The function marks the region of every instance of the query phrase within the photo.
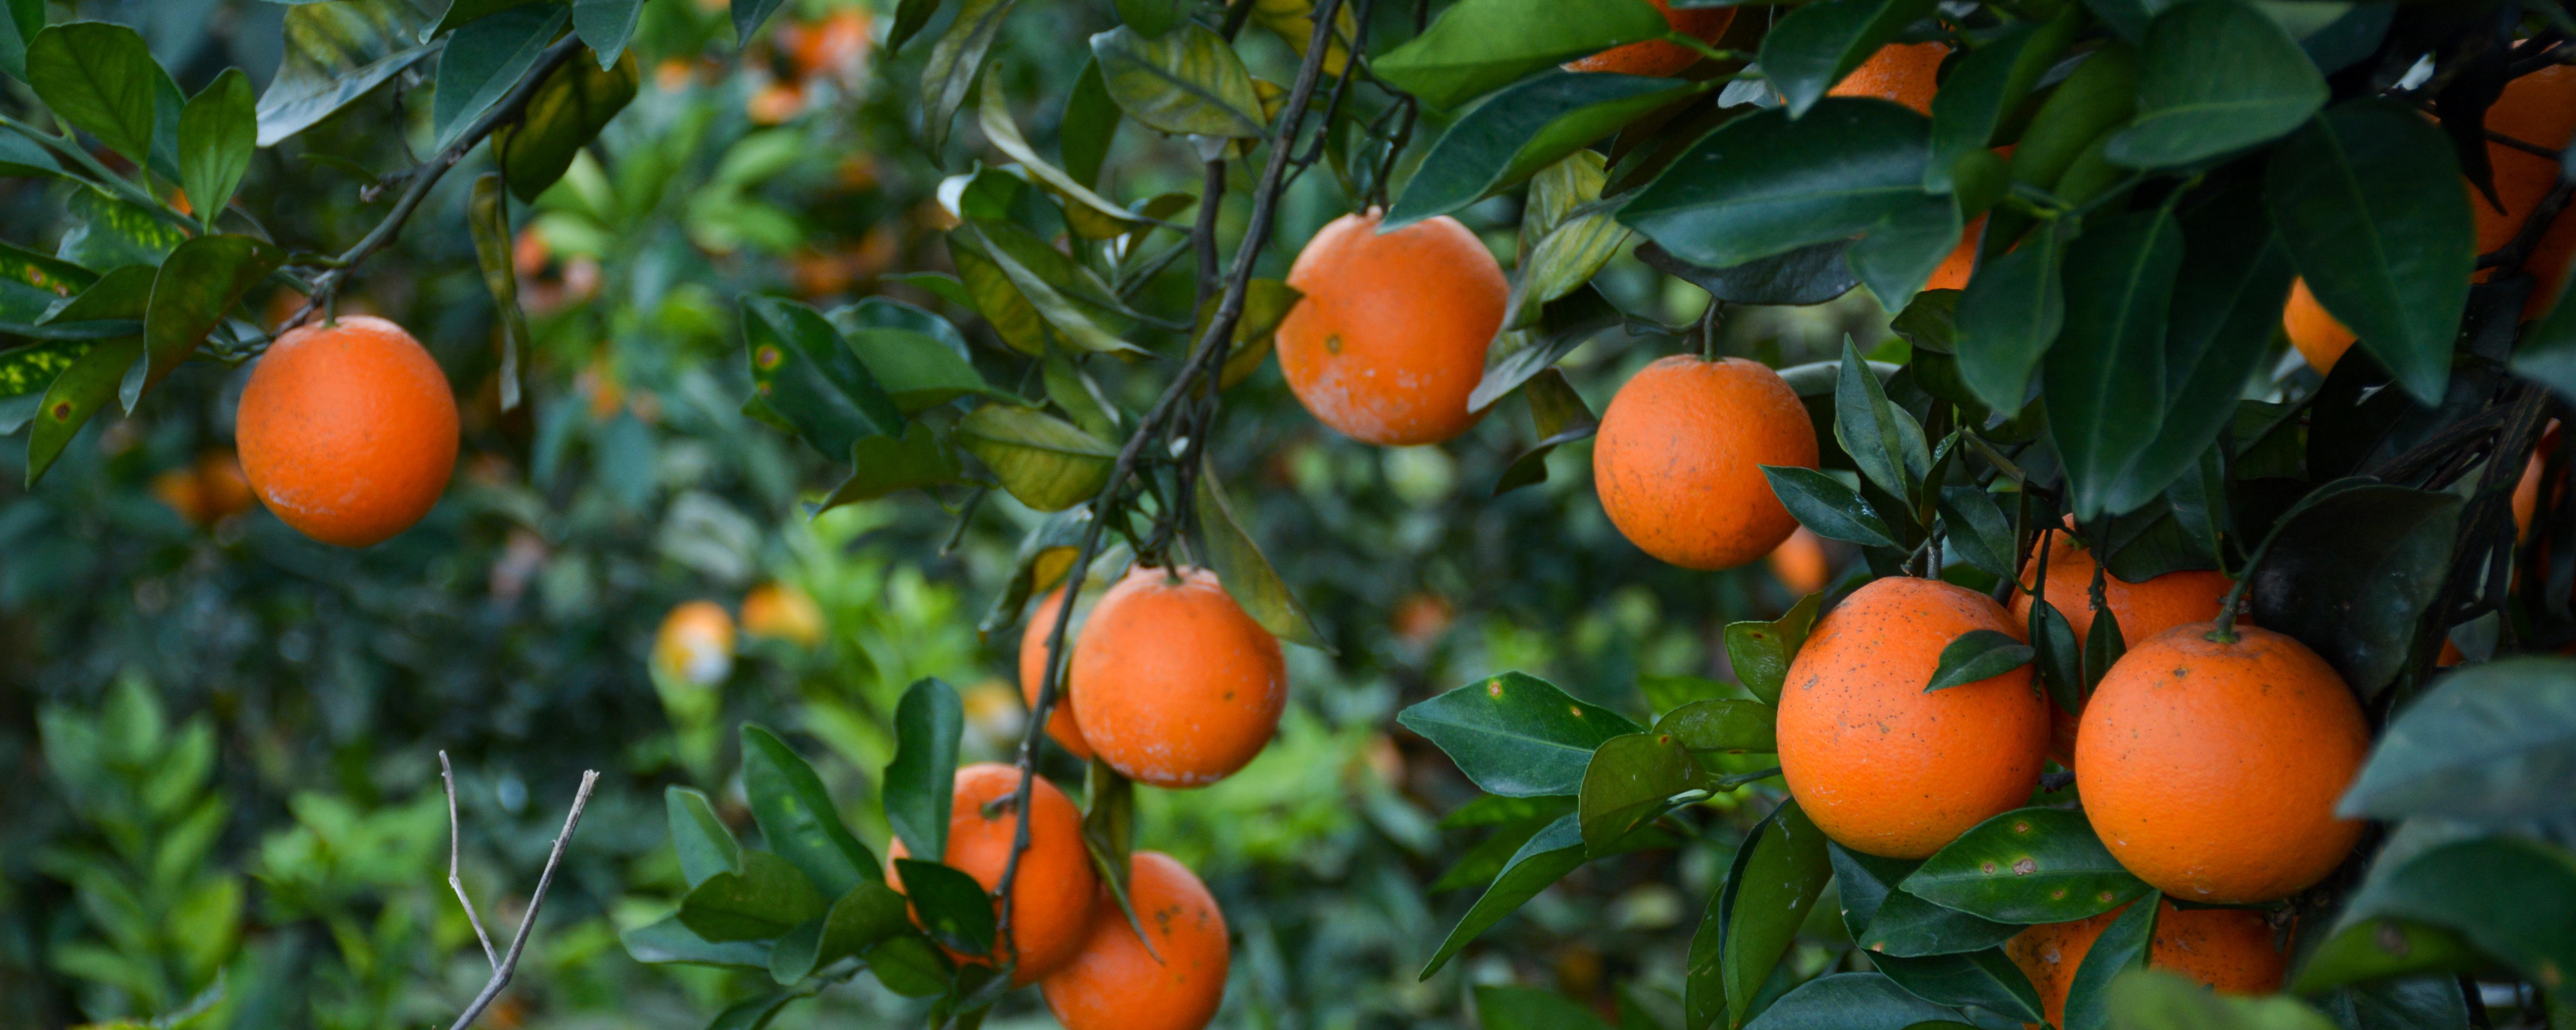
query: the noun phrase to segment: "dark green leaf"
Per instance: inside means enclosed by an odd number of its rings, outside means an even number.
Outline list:
[[[1865,935],[1854,939],[1872,952],[1873,962],[1886,955],[1901,958],[1974,952],[2000,945],[2022,930],[2021,926],[1996,922],[1937,905],[1911,894],[1899,891],[1890,893],[1867,926]]]
[[[342,2],[300,4],[286,10],[283,59],[257,105],[258,146],[270,147],[333,115],[438,48],[422,42],[423,16],[409,0],[349,0]]]
[[[1910,992],[1929,1001],[1948,1006],[1973,1007],[2002,1014],[2009,1019],[2036,1022],[2041,1018],[2041,999],[2028,978],[1999,948],[1990,947],[1979,950],[1912,957],[1873,954],[1870,961],[1879,971]]]
[[[2576,810],[2576,798],[2565,787],[2576,780],[2576,661],[2552,656],[2507,658],[2453,669],[2391,721],[2337,810],[2342,817],[2394,819],[2423,816],[2502,827],[2530,821],[2556,819]]]
[[[78,265],[46,256],[0,241],[0,322],[31,324],[43,319],[49,311],[75,294],[88,289],[99,280],[96,274]],[[146,270],[144,282],[149,284],[149,274]]]
[[[989,265],[1030,310],[1056,332],[1058,341],[1088,352],[1142,355],[1145,351],[1118,338],[1127,320],[1117,308],[1114,294],[1087,269],[1016,223],[992,221],[964,225],[951,234],[951,253],[958,256],[961,272],[970,272],[966,252]],[[986,309],[981,295],[994,287],[989,281],[978,288],[975,275],[968,274],[969,287],[977,287],[979,309]]]
[[[1675,796],[1693,788],[1701,779],[1700,768],[1687,749],[1670,734],[1638,733],[1611,738],[1595,750],[1587,766],[1578,792],[1577,816],[1582,838],[1591,851],[1599,854],[1638,826],[1676,807]]]
[[[1196,509],[1199,516],[1199,534],[1208,559],[1228,593],[1263,628],[1279,639],[1312,647],[1331,655],[1334,651],[1317,630],[1310,616],[1241,524],[1211,462],[1203,452],[1201,473],[1196,480]]]
[[[1928,859],[1899,885],[1902,890],[1935,903],[1998,922],[2026,924],[2062,922],[2098,915],[2145,893],[2148,887],[2121,867],[2105,848],[2081,813],[2046,808],[2025,808],[1997,815],[1972,828]]]
[[[465,24],[449,36],[437,67],[432,108],[433,147],[444,151],[489,110],[518,85],[563,28],[571,13],[563,5],[544,3],[510,7]]]
[[[23,80],[26,76],[25,58],[26,42],[42,31],[46,17],[44,0],[10,0],[4,5],[0,5],[0,72]]]
[[[476,177],[469,200],[468,219],[475,247],[478,265],[488,293],[492,296],[503,330],[503,358],[498,374],[500,382],[499,399],[504,410],[516,409],[520,400],[522,355],[531,353],[534,342],[517,299],[517,275],[501,174],[488,172]]]
[[[2084,691],[2087,697],[2126,651],[2126,638],[2118,622],[2116,612],[2106,609],[2095,609],[2083,646]]]
[[[730,11],[737,47],[749,45],[758,30],[781,5],[785,0],[732,0]]]
[[[1546,457],[1560,446],[1591,437],[1598,431],[1599,422],[1559,369],[1548,367],[1522,385],[1522,395],[1529,405],[1538,440],[1512,460],[1494,488],[1495,495],[1544,481],[1547,476]]]
[[[1788,118],[1802,118],[1825,97],[1829,89],[1879,50],[1909,24],[1932,13],[1934,0],[1820,0],[1797,7],[1779,20],[1763,38],[1758,59],[1765,76],[1781,96]]]
[[[2066,259],[2064,328],[2044,364],[2042,393],[2052,437],[2065,468],[2073,515],[2087,522],[2106,512],[2106,500],[2115,492],[2137,498],[2137,490],[2121,490],[2123,477],[2153,440],[2165,406],[2166,319],[2184,252],[2179,225],[2164,210],[2118,216],[2091,228],[2070,246]]]
[[[1921,116],[1893,103],[1867,99],[1827,98],[1794,123],[1783,109],[1768,109],[1732,120],[1697,142],[1623,208],[1620,218],[1685,262],[1723,269],[1808,246],[1852,237],[1923,201],[1922,176],[1928,160],[1928,122]]]
[[[758,401],[790,422],[799,436],[827,455],[849,454],[854,445],[870,436],[900,437],[906,421],[873,373],[847,346],[829,321],[808,306],[777,297],[752,296],[742,299],[740,315]]]
[[[1856,277],[1869,288],[1883,310],[1902,311],[1958,246],[1964,229],[1959,206],[1948,197],[1925,197],[1880,219],[1846,252],[1846,260]]]
[[[1767,704],[1739,699],[1712,699],[1692,702],[1669,710],[1656,722],[1653,733],[1672,737],[1681,746],[1695,752],[1771,752],[1777,750],[1774,728],[1777,712]]]
[[[229,202],[248,167],[257,137],[256,99],[248,78],[238,69],[227,69],[184,106],[177,130],[181,183],[195,211],[210,228]]]
[[[583,42],[591,49],[603,68],[612,67],[622,55],[639,22],[645,0],[572,0],[572,25]]]
[[[1664,16],[1638,0],[1461,0],[1447,9],[1423,34],[1372,61],[1372,70],[1397,88],[1438,109],[1450,108],[1555,65],[1615,46],[1662,37],[1670,28]]]
[[[1149,38],[1161,36],[1186,19],[1188,4],[1183,0],[1116,0],[1114,5],[1121,23],[1134,29],[1143,36]]]
[[[2451,929],[2480,951],[2506,963],[2530,978],[2546,982],[2576,967],[2576,925],[2563,916],[2576,902],[2576,858],[2563,848],[2533,840],[2505,837],[2480,837],[2445,843],[2407,859],[2391,876],[2376,876],[2341,916],[2347,926],[2363,919],[2393,917]]]
[[[1506,863],[1501,873],[1447,936],[1420,973],[1420,979],[1428,979],[1477,936],[1585,861],[1585,848],[1576,816],[1568,813],[1529,839]]]
[[[896,11],[894,23],[887,36],[884,48],[886,54],[890,57],[927,25],[941,5],[941,0],[900,0]]]
[[[1720,894],[1724,916],[1720,961],[1731,1024],[1742,1022],[1756,994],[1793,942],[1794,934],[1833,875],[1825,836],[1806,816],[1793,798],[1782,802],[1743,847],[1747,854]]]
[[[712,943],[776,938],[804,922],[826,914],[827,900],[797,867],[777,855],[763,851],[745,851],[740,872],[718,872],[692,888],[684,898],[677,918],[693,933]]]
[[[1957,354],[1959,375],[1980,400],[1998,411],[2018,411],[2024,406],[2031,377],[2064,325],[2067,307],[2060,266],[2073,225],[2061,221],[2059,229],[2041,229],[2013,250],[1992,259],[1968,283],[1957,308]]]
[[[2000,577],[2014,575],[2016,559],[2013,529],[1992,495],[1984,490],[1967,486],[1942,487],[1939,506],[1946,523],[1946,543],[1959,558],[1978,569]]]
[[[1118,453],[1115,448],[1068,423],[1034,409],[989,403],[966,416],[958,425],[957,436],[963,447],[991,468],[1011,496],[1040,511],[1060,511],[1091,499],[1107,483]]]
[[[2070,979],[2064,1009],[2064,1030],[2101,1030],[2109,1022],[2108,987],[2122,972],[2145,967],[2150,957],[2156,921],[2163,901],[2161,894],[2150,890],[2101,931]]]
[[[1478,985],[1474,990],[1476,1010],[1481,1030],[1608,1030],[1607,1025],[1584,1005],[1550,990],[1512,986]]]
[[[1149,39],[1127,25],[1091,37],[1090,44],[1108,94],[1129,118],[1164,133],[1242,138],[1264,136],[1266,120],[1248,70],[1224,39],[1205,27],[1191,24],[1161,38]]]
[[[1917,484],[1930,469],[1931,459],[1920,425],[1910,413],[1889,402],[1882,383],[1862,358],[1849,335],[1845,335],[1835,391],[1834,439],[1869,481],[1894,498],[1909,498],[1917,494]],[[1835,539],[1850,539],[1827,533]]]
[[[903,490],[963,482],[964,469],[950,446],[928,424],[916,421],[907,426],[901,439],[882,435],[861,438],[851,448],[852,473],[814,510],[818,512],[887,495]]]
[[[765,941],[710,942],[700,937],[674,916],[621,934],[621,940],[629,955],[637,961],[650,964],[681,963],[748,968],[768,968],[772,947]]]
[[[685,881],[692,889],[718,873],[740,872],[742,848],[714,812],[705,795],[691,788],[674,786],[666,788],[667,821]]]
[[[1745,1030],[1900,1030],[1933,1021],[1957,1021],[1965,1018],[1961,1013],[1914,996],[1880,973],[1833,973],[1813,979],[1786,993],[1745,1026]]]
[[[1007,400],[1015,397],[989,386],[967,358],[945,339],[907,328],[877,327],[843,328],[845,342],[878,381],[898,410],[907,415],[937,406],[964,395],[977,394]]]
[[[928,932],[943,945],[967,955],[984,955],[993,951],[996,938],[996,909],[993,899],[972,876],[943,864],[911,858],[896,858],[897,874],[914,910]]]
[[[1678,80],[1614,74],[1578,73],[1552,68],[1504,89],[1451,123],[1435,143],[1386,216],[1384,228],[1389,230],[1461,209],[1483,197],[1513,185],[1644,114],[1706,87]]]
[[[155,131],[157,86],[168,81],[168,74],[154,60],[141,35],[131,28],[106,22],[84,21],[49,26],[28,41],[25,56],[27,81],[52,112],[79,129],[89,132],[112,150],[140,164],[150,158]]]
[[[2472,1024],[2459,980],[2448,976],[2415,976],[2341,989],[2311,1000],[2344,1030],[2467,1030]]]
[[[2146,34],[2137,89],[2138,117],[2109,140],[2105,153],[2110,160],[2131,168],[2160,168],[2186,164],[2249,147],[2289,133],[2321,108],[2329,97],[2324,77],[2291,37],[2260,10],[2231,0],[2194,0],[2158,14]]]
[[[2372,697],[2403,669],[2417,620],[2437,595],[2450,568],[2452,542],[2462,504],[2457,496],[2362,481],[2345,489],[2321,488],[2278,521],[2261,560],[2251,573],[2251,617],[2257,625],[2288,634],[2318,652],[2364,698]]]
[[[1932,192],[1948,192],[1953,186],[1954,167],[1961,158],[1987,148],[2006,119],[2018,107],[2083,24],[2081,14],[2071,6],[2045,23],[2023,22],[2010,25],[2004,31],[1970,51],[1958,63],[1931,101],[1931,156],[1924,184]]]
[[[1524,673],[1510,672],[1464,686],[1401,710],[1397,721],[1440,747],[1474,783],[1489,793],[1509,796],[1572,795],[1578,792],[1593,751],[1612,737],[1642,732],[1642,728],[1614,712],[1574,700],[1553,685]]]
[[[1100,169],[1122,119],[1122,112],[1108,92],[1097,58],[1087,62],[1067,97],[1065,110],[1059,126],[1059,143],[1064,171],[1084,186],[1097,186]]]
[[[138,336],[100,341],[56,377],[41,401],[30,433],[26,485],[31,489],[89,419],[115,395],[127,370],[143,353],[143,339]]]
[[[964,725],[963,705],[953,688],[936,677],[915,681],[902,696],[895,715],[896,754],[884,772],[883,804],[886,817],[897,838],[916,856],[944,856],[959,741]]]
[[[929,310],[883,296],[870,296],[856,303],[826,313],[827,319],[846,337],[854,337],[870,329],[901,329],[931,337],[961,361],[971,361],[970,348],[963,334],[947,320]],[[863,360],[874,360],[863,348],[859,348]]]
[[[786,1004],[801,996],[793,992],[775,991],[745,1000],[729,1006],[717,1015],[708,1026],[708,1030],[763,1030]]]
[[[1944,647],[1937,667],[1925,692],[1983,681],[2029,664],[2035,654],[2029,645],[2007,633],[1989,629],[1978,629],[1962,634]]]
[[[1860,282],[1846,259],[1851,241],[1836,239],[1726,268],[1710,268],[1679,260],[1651,240],[1635,248],[1636,257],[1651,267],[1697,285],[1717,300],[1743,304],[1778,305],[1816,305],[1843,295]]]
[[[1776,495],[1800,524],[1821,537],[1881,548],[1897,546],[1892,532],[1870,505],[1852,488],[1820,470],[1796,467],[1761,466]]]
[[[1469,397],[1469,410],[1480,412],[1603,331],[1622,322],[1623,314],[1589,283],[1544,306],[1536,328],[1504,331],[1497,337],[1487,369]]]
[[[47,324],[79,323],[106,320],[129,320],[139,323],[147,314],[152,290],[157,281],[157,268],[146,263],[121,266],[94,279],[79,293],[68,300],[59,302],[38,321]]]
[[[2453,930],[2423,922],[2386,917],[2370,917],[2343,921],[2306,958],[2290,988],[2302,995],[2381,981],[2389,977],[2472,972],[2491,967],[2493,963]],[[2442,982],[2456,984],[2448,975],[2441,975]]]
[[[2477,250],[2467,191],[2453,188],[2461,181],[2458,163],[2441,132],[2417,112],[2393,100],[2363,99],[2336,105],[2278,147],[2268,161],[2266,195],[2276,227],[2312,294],[2336,319],[2359,334],[2360,344],[2419,402],[2436,405],[2445,393],[2454,338],[2467,298]]]
[[[493,146],[513,196],[529,203],[564,174],[577,154],[637,95],[639,68],[631,51],[606,69],[587,61],[575,60],[556,68],[530,97],[520,120],[502,126],[493,136]]]
[[[1424,890],[1432,894],[1491,883],[1513,855],[1534,836],[1557,818],[1553,813],[1507,823],[1460,855],[1454,864]],[[1522,800],[1498,798],[1487,794],[1487,800]]]
[[[2129,971],[2113,982],[2109,989],[2110,1030],[2333,1030],[2334,1024],[2296,999],[2280,996],[2248,998],[2219,994],[2188,977],[2152,968]]]
[[[864,882],[884,879],[873,853],[848,831],[814,770],[771,731],[753,724],[745,724],[741,730],[744,790],[765,844],[798,868],[829,896],[844,894]]]
[[[2084,688],[2082,644],[2075,640],[2071,624],[2064,614],[2042,596],[2033,596],[2027,628],[2034,651],[2034,668],[2050,698],[2064,711],[2080,712]]]
[[[0,132],[0,177],[18,177],[47,178],[62,175],[62,167],[52,150],[13,132]]]
[[[156,266],[188,237],[147,209],[93,188],[76,189],[67,201],[74,225],[58,242],[57,257],[75,264],[91,268],[117,269],[132,265]]]
[[[918,933],[903,933],[883,940],[868,948],[864,954],[867,965],[888,990],[903,997],[920,998],[940,995],[948,989],[952,968],[950,962],[926,936]]]
[[[963,106],[967,94],[980,79],[985,59],[1003,23],[1015,5],[1013,0],[964,0],[953,22],[934,43],[922,73],[921,88],[927,149],[936,161],[945,152],[955,112]]]
[[[1732,668],[1750,693],[1766,704],[1776,705],[1784,686],[1789,666],[1805,642],[1820,611],[1823,594],[1807,594],[1779,619],[1769,622],[1753,621],[1730,623],[1722,635]]]

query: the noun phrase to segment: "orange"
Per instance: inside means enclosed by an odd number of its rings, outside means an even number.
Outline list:
[[[184,518],[201,528],[213,526],[224,519],[247,510],[254,502],[254,497],[236,456],[229,452],[209,451],[202,454],[193,465],[170,469],[156,475],[149,485],[152,493]]]
[[[1064,966],[1082,945],[1100,886],[1081,832],[1081,813],[1062,791],[1044,777],[1031,778],[1030,845],[1021,856],[1011,900],[1012,941],[1020,960],[1013,977],[1016,984],[1031,983]],[[1020,778],[1016,767],[998,763],[978,763],[956,769],[951,812],[943,863],[970,875],[989,892],[998,890],[1014,843],[1018,816],[1013,804],[992,804],[1017,792]],[[903,887],[892,861],[909,855],[899,838],[889,845],[888,885],[899,891]],[[1002,958],[1002,945],[995,944],[994,961]]]
[[[2284,330],[2297,350],[2310,366],[2322,374],[2328,373],[2357,340],[2357,335],[2344,326],[2318,303],[2302,278],[2295,281],[2282,316]]]
[[[1827,556],[1820,538],[1803,527],[1799,527],[1767,556],[1768,565],[1774,576],[1794,594],[1802,596],[1823,590],[1828,581],[1829,569]]]
[[[1081,736],[1097,757],[1128,778],[1163,787],[1194,787],[1216,782],[1246,765],[1269,743],[1285,705],[1288,681],[1280,644],[1225,593],[1212,571],[1188,567],[1169,569],[1138,566],[1097,601],[1070,656],[1071,700]]]
[[[790,584],[770,583],[755,587],[744,599],[741,609],[742,630],[747,636],[782,640],[807,649],[819,644],[826,638],[827,626],[824,614],[813,598],[804,591]]]
[[[2168,573],[2141,583],[2131,583],[2114,576],[2104,576],[2104,600],[2117,621],[2125,642],[2141,642],[2179,624],[2214,620],[2233,581],[2220,572],[2193,570]],[[2064,531],[2050,531],[2046,598],[2068,621],[2079,649],[2086,640],[2094,620],[2089,591],[2097,565],[2088,551]],[[2052,700],[2052,757],[2071,767],[2076,733],[2076,718],[2057,708]],[[2011,608],[2017,624],[2027,627],[2031,604],[2028,594],[2015,592]],[[2034,586],[2027,566],[2021,581],[2025,590]],[[2029,563],[2035,567],[2038,558],[2035,548]]]
[[[1308,243],[1293,265],[1286,282],[1305,295],[1278,327],[1276,341],[1282,369],[1293,392],[1308,411],[1331,428],[1363,442],[1386,445],[1430,444],[1453,439],[1474,425],[1482,415],[1467,408],[1468,397],[1483,376],[1485,355],[1503,317],[1509,286],[1495,259],[1480,240],[1456,220],[1443,215],[1381,235],[1379,211],[1336,218]]]
[[[1088,936],[1069,964],[1044,980],[1040,989],[1050,1011],[1066,1030],[1200,1030],[1212,1020],[1222,1001],[1231,956],[1223,913],[1205,887],[1184,865],[1164,854],[1141,850],[1132,856],[1128,891],[1137,922],[1151,939],[1151,951],[1114,901],[1104,897],[1093,908]]]
[[[2183,900],[2220,904],[2252,904],[2278,899],[2319,881],[2342,861],[2364,829],[2361,822],[2335,818],[2334,804],[2352,781],[2369,747],[2368,732],[2352,692],[2323,659],[2289,636],[2239,623],[2233,644],[2209,640],[2212,623],[2182,625],[2132,646],[2100,683],[2083,711],[2073,771],[2090,823],[2115,857],[2145,882]]]
[[[720,682],[729,675],[734,660],[736,631],[733,619],[723,608],[708,600],[695,600],[674,607],[659,626],[652,650],[652,660],[658,672],[682,682],[705,687]]]
[[[1020,686],[1024,702],[1034,711],[1046,668],[1046,643],[1055,626],[1065,591],[1059,587],[1045,596],[1034,609],[1024,630],[1018,662]],[[1048,718],[1046,730],[1050,737],[1077,759],[1089,762],[1094,752],[1084,739],[1075,715],[1069,682],[1059,681],[1056,700]],[[1077,639],[1078,622],[1067,627],[1066,646],[1071,647]]]
[[[1824,615],[1792,663],[1777,709],[1778,756],[1790,791],[1817,826],[1845,847],[1890,858],[1926,858],[1975,824],[2026,802],[2039,776],[2047,747],[2048,713],[2026,665],[1983,681],[1926,693],[1943,649],[1965,632],[1987,628],[2022,640],[2024,631],[1984,594],[1935,580],[1891,576],[1864,585]]]
[[[2285,976],[2288,958],[2263,913],[2244,909],[2182,909],[2164,900],[2158,912],[2147,964],[2177,973],[2226,994],[2257,995],[2276,992]],[[2062,1026],[2065,1004],[2076,973],[2100,934],[2129,906],[2083,920],[2030,926],[2005,943],[2006,954],[2028,977],[2042,999],[2043,1013],[2051,1026]]]
[[[1975,268],[1983,227],[1987,216],[1981,215],[1967,223],[1959,243],[1935,270],[1925,284],[1925,289],[1964,289]]]
[[[1618,390],[1601,420],[1593,456],[1595,486],[1608,517],[1627,539],[1658,559],[1687,568],[1713,570],[1745,564],[1772,552],[1798,528],[1758,466],[1816,467],[1819,453],[1815,429],[1796,393],[1769,367],[1744,359],[1705,360],[1694,355],[1674,355],[1652,362]]]
[[[1617,47],[1565,64],[1568,71],[1616,73],[1649,77],[1670,76],[1687,68],[1701,59],[1701,54],[1687,47],[1664,40],[1649,40]],[[1734,7],[1673,9],[1666,0],[1648,0],[1666,19],[1672,30],[1686,34],[1706,43],[1715,43],[1731,25],[1735,12]]]
[[[279,336],[257,363],[239,402],[236,435],[245,476],[261,499],[280,519],[313,539],[348,547],[365,547],[388,539],[415,524],[437,502],[451,475],[459,445],[458,413],[449,383],[436,361],[407,333],[392,322],[369,316],[346,316],[333,323],[308,324]]]
[[[1897,102],[1928,116],[1940,65],[1949,52],[1948,45],[1936,42],[1914,44],[1890,44],[1883,47],[1829,90],[1829,95],[1844,97],[1871,97]]]
[[[2551,64],[2511,82],[2484,116],[2485,129],[2556,151],[2564,148],[2576,134],[2576,69],[2562,64]],[[2518,233],[2524,221],[2554,185],[2559,174],[2559,161],[2490,141],[2486,146],[2502,211],[2471,189],[2479,252],[2483,254],[2503,247]],[[2524,310],[2525,318],[2536,318],[2550,307],[2562,288],[2571,256],[2576,256],[2576,220],[2561,216],[2543,233],[2523,265],[2537,282]]]

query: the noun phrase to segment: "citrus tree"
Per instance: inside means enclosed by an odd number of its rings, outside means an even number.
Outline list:
[[[1479,471],[1503,531],[1468,541],[1448,592],[1579,613],[1633,574],[1689,596],[1714,645],[1685,676],[1635,659],[1563,688],[1500,659],[1406,693],[1389,764],[1446,756],[1410,790],[1464,835],[1432,887],[1478,893],[1404,955],[1429,982],[1585,867],[1690,886],[1701,913],[1687,934],[1620,940],[1619,973],[1518,983],[1507,960],[1411,1015],[1508,1027],[2431,1027],[2575,1025],[2576,669],[2576,537],[2554,419],[2576,390],[2576,317],[2555,304],[2568,274],[2575,22],[2555,3],[1814,0],[1781,6],[1589,0],[1119,2],[1108,7],[910,0],[876,11],[769,0],[454,0],[222,5],[281,54],[260,86],[220,49],[161,41],[73,4],[8,0],[0,162],[49,229],[0,249],[0,428],[25,432],[26,524],[75,443],[174,412],[217,410],[238,453],[190,460],[153,488],[173,514],[219,527],[257,501],[327,570],[472,548],[476,527],[654,504],[653,432],[589,348],[602,335],[645,369],[718,355],[724,373],[677,374],[714,468],[783,517],[901,511],[926,548],[992,541],[977,632],[1018,643],[1018,733],[977,745],[989,692],[951,687],[934,628],[903,625],[862,651],[876,695],[789,707],[732,696],[735,617],[705,602],[673,608],[651,646],[649,702],[546,703],[595,733],[654,725],[612,792],[659,803],[660,911],[621,927],[628,959],[724,970],[698,982],[716,1027],[764,1027],[799,999],[870,990],[903,1020],[968,1027],[1046,1009],[1067,1028],[1196,1028],[1243,1008],[1244,929],[1149,824],[1278,752],[1299,679],[1377,663],[1336,564],[1385,551],[1358,532],[1300,534],[1278,511],[1337,503],[1301,466],[1376,447],[1455,475],[1440,453],[1519,438]],[[55,964],[139,1018],[256,1020],[224,983],[244,907],[238,878],[189,875],[227,818],[201,791],[211,731],[168,725],[130,681],[94,716],[47,707],[40,746],[110,856],[45,860],[119,934]],[[587,772],[559,829],[536,817],[535,886],[505,941],[488,934],[458,870],[457,793],[448,781],[449,885],[489,967],[452,1025],[496,1019],[594,788]],[[263,880],[326,920],[351,976],[350,1022],[410,1017],[344,906],[287,856]],[[654,546],[693,569],[760,546],[721,500],[677,497]],[[832,621],[804,591],[769,586],[740,604],[744,631],[814,648]],[[1761,333],[1766,309],[1818,306],[1853,332],[1811,350]],[[785,715],[859,774],[857,808],[768,719]],[[851,136],[749,132],[682,98],[718,80],[729,120],[840,124]],[[1765,557],[1800,597],[1765,620],[1739,569]],[[442,361],[404,316],[463,325],[469,359]],[[1567,494],[1586,446],[1597,507],[1504,498]],[[1381,831],[1442,857],[1438,831],[1385,814]],[[1442,623],[1449,601],[1409,590],[1393,618]],[[872,157],[778,179],[824,144]],[[1321,1010],[1344,984],[1316,975],[1284,1007]],[[827,252],[836,217],[882,227]],[[558,486],[575,449],[595,482]]]

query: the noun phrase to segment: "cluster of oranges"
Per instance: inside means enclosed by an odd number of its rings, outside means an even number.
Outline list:
[[[722,682],[731,672],[737,651],[737,627],[734,617],[714,601],[701,599],[681,603],[668,612],[656,632],[650,660],[655,671],[673,682],[704,687]],[[739,635],[759,639],[772,639],[802,648],[814,648],[824,640],[829,629],[823,612],[811,595],[791,584],[770,582],[753,588],[742,600]]]

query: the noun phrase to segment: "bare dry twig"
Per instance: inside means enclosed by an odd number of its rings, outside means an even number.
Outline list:
[[[449,1029],[465,1030],[488,1009],[513,978],[567,844],[575,832],[600,773],[586,769],[559,836],[554,841],[546,864],[506,953],[494,961],[494,974]],[[493,954],[491,944],[483,931],[473,905],[456,874],[457,830],[452,772],[444,751],[440,753],[443,776],[447,784],[451,818],[451,858],[450,883],[482,939],[488,958]]]

